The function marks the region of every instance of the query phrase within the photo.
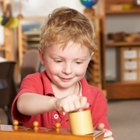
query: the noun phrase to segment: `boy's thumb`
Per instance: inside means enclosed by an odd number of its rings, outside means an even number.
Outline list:
[[[105,127],[103,123],[100,123],[97,127],[98,130],[104,130],[104,126]]]

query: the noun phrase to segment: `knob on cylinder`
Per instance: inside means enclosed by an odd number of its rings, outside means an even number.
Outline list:
[[[34,121],[33,124],[33,128],[36,132],[38,129],[39,124],[38,121]]]

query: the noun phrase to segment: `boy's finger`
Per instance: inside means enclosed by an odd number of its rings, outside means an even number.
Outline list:
[[[107,138],[107,137],[111,137],[112,136],[112,132],[109,130],[107,130],[105,129],[104,137]]]
[[[114,138],[112,137],[107,137],[109,138],[104,138],[104,140],[114,140]]]
[[[104,126],[105,127],[103,123],[100,123],[97,128],[99,130],[104,130]]]
[[[82,97],[80,98],[81,108],[84,108],[86,106],[87,102],[87,98],[86,97]]]

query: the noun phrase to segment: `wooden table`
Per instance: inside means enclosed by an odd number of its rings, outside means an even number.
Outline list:
[[[50,129],[43,127],[35,127],[37,128],[31,127],[18,126],[10,125],[6,125],[0,124],[0,140],[103,140],[103,132],[99,131],[94,131],[94,134],[84,135],[74,135],[69,131],[71,130],[59,128],[54,129]]]

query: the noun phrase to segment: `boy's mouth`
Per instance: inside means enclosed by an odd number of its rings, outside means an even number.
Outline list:
[[[63,81],[69,81],[73,78],[65,78],[61,77],[59,78]]]

